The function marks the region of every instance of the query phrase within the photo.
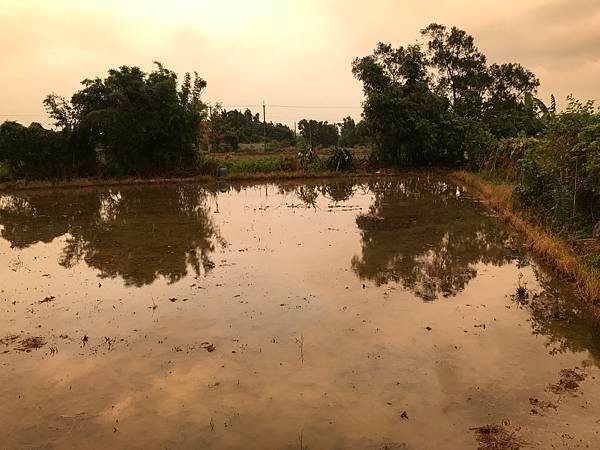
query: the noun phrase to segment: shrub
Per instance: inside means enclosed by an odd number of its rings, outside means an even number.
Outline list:
[[[214,176],[217,174],[217,170],[221,165],[218,160],[206,158],[201,160],[198,166],[199,173],[202,175],[209,175]]]
[[[518,178],[518,163],[520,159],[524,158],[527,152],[535,147],[538,143],[538,139],[531,137],[517,137],[503,139],[492,145],[482,161],[482,170],[502,179],[515,182]]]
[[[63,133],[45,129],[39,123],[32,123],[28,128],[16,122],[4,122],[0,127],[0,160],[13,178],[20,178],[35,179],[65,176],[70,167],[70,155],[68,151],[68,143]]]
[[[347,149],[338,147],[334,147],[326,163],[328,170],[333,171],[349,171],[353,169],[354,165],[354,161],[353,156],[351,151]]]
[[[591,230],[599,219],[600,203],[600,112],[596,112],[591,102],[583,104],[570,98],[570,104],[566,111],[553,117],[549,121],[547,131],[537,144],[529,147],[518,163],[519,180],[515,192],[515,199],[521,206],[531,210],[546,223],[560,231],[573,233],[579,230]]]
[[[305,170],[318,170],[321,166],[321,162],[318,156],[311,147],[307,147],[302,149],[298,152],[298,160],[301,167]]]

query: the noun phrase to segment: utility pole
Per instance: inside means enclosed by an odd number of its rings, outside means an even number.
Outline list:
[[[294,136],[296,139],[297,135],[296,128],[297,130],[296,122],[294,122]]]
[[[207,148],[209,154],[211,151],[211,142],[213,131],[212,112],[212,105],[209,101],[208,107],[209,105],[209,124],[208,141]]]
[[[311,149],[312,151],[312,120],[309,120],[309,146]]]
[[[266,150],[266,120],[265,103],[263,99],[263,148],[265,152]]]

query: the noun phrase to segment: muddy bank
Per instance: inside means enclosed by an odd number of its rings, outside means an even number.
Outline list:
[[[15,191],[95,187],[164,184],[195,182],[208,183],[234,181],[269,181],[315,179],[342,178],[355,179],[368,177],[393,176],[409,173],[411,171],[383,170],[369,172],[363,171],[346,172],[312,171],[283,171],[263,173],[234,173],[222,178],[216,178],[215,176],[203,175],[157,178],[86,178],[69,180],[27,181],[4,182],[0,184],[0,192],[11,192]]]

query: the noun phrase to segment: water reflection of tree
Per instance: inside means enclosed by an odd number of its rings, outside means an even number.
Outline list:
[[[527,308],[531,314],[530,322],[533,334],[545,338],[547,347],[551,355],[568,352],[582,352],[587,350],[598,365],[600,361],[600,331],[597,314],[592,311],[590,307],[576,298],[570,287],[554,280],[536,266],[533,266],[538,281],[541,287],[541,292],[530,295],[523,306]]]
[[[326,183],[318,182],[314,181],[301,184],[293,183],[282,183],[276,186],[278,191],[281,195],[292,195],[298,200],[303,203],[306,208],[316,208],[318,200],[321,196],[335,203],[348,201],[353,196],[358,185],[352,180],[333,180]]]
[[[403,179],[383,179],[368,184],[375,198],[367,213],[359,215],[356,220],[362,236],[362,254],[352,259],[352,268],[360,278],[372,280],[379,285],[391,282],[401,283],[424,300],[433,300],[441,296],[451,296],[464,289],[467,283],[477,275],[476,264],[481,262],[501,265],[511,260],[516,252],[510,250],[513,243],[509,234],[482,213],[481,209],[465,199],[463,191],[458,187],[430,176],[409,176]]]
[[[25,248],[37,242],[51,242],[54,238],[65,235],[66,241],[60,261],[64,267],[70,267],[82,260],[91,267],[97,268],[104,277],[122,277],[127,285],[139,286],[152,283],[158,276],[163,276],[170,282],[175,282],[187,274],[189,267],[197,274],[210,271],[214,264],[210,257],[216,246],[224,243],[206,205],[207,191],[194,185],[179,185],[175,186],[159,186],[131,187],[114,190],[95,190],[59,191],[49,194],[28,194],[6,197],[0,208],[0,222],[3,226],[2,236],[17,248]]]

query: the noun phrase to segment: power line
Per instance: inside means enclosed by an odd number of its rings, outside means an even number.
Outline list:
[[[4,114],[0,114],[0,116],[4,117],[17,116],[24,116],[43,117],[47,117],[47,114],[37,113],[16,113],[6,114],[2,113]]]
[[[308,109],[362,109],[362,106],[346,106],[342,105],[338,106],[328,105],[283,105],[265,104],[266,107],[275,108],[285,108]],[[264,104],[221,104],[222,107],[227,108],[261,108]]]
[[[362,109],[362,106],[336,105],[292,105],[270,104],[221,104],[222,107],[231,108],[261,108],[264,106],[271,108],[285,108],[308,109]],[[4,117],[11,116],[23,116],[46,117],[48,114],[42,113],[18,112],[16,113],[0,113],[0,116]],[[218,102],[213,102],[210,104],[215,104]]]

